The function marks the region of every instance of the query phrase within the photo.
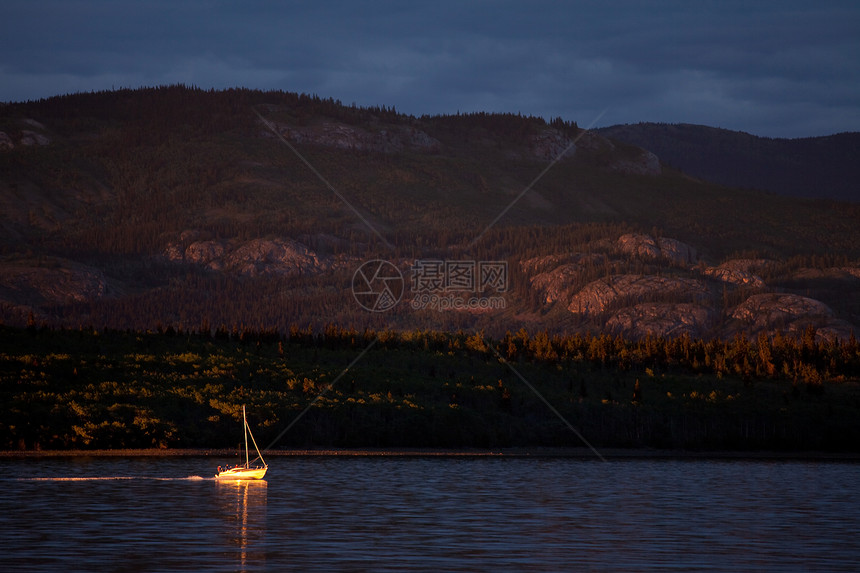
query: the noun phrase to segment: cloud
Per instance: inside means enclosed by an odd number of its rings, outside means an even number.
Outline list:
[[[860,129],[860,8],[853,2],[811,3],[791,0],[754,2],[691,3],[672,0],[660,2],[457,2],[411,3],[389,2],[248,3],[170,2],[44,1],[10,0],[0,8],[0,32],[7,47],[0,55],[0,100],[25,100],[62,93],[169,83],[183,83],[216,88],[239,86],[313,93],[361,105],[394,105],[401,111],[418,115],[470,111],[505,111],[569,119],[585,125],[608,107],[601,123],[649,121],[704,123],[766,135],[801,136]]]

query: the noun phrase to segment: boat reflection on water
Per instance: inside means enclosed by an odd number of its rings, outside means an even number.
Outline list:
[[[259,569],[265,565],[265,550],[267,510],[267,482],[263,480],[215,480],[220,513],[224,518],[223,530],[225,535],[223,543],[224,549],[230,551],[235,548],[237,570]]]

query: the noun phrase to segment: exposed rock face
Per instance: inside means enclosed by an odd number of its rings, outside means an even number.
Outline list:
[[[532,138],[531,147],[532,155],[542,160],[551,161],[563,156],[565,158],[574,156],[578,149],[586,150],[607,156],[617,156],[608,165],[609,170],[621,173],[645,175],[658,175],[663,171],[658,157],[653,153],[644,149],[636,148],[626,150],[622,153],[612,141],[592,131],[584,131],[579,134],[576,139],[572,139],[553,128],[548,128]],[[620,153],[625,157],[617,157]]]
[[[732,259],[721,264],[718,268],[747,273],[755,274],[759,274],[768,270],[777,264],[775,261],[767,259]]]
[[[563,157],[572,157],[576,151],[576,146],[572,140],[555,129],[546,129],[532,138],[531,145],[531,153],[538,158],[547,161],[553,161],[564,153]]]
[[[342,149],[391,153],[407,150],[426,152],[437,152],[441,147],[441,143],[421,130],[406,126],[400,126],[372,131],[358,127],[334,122],[326,122],[318,125],[306,126],[296,126],[276,125],[276,129],[286,138],[297,143],[307,143]]]
[[[665,259],[680,264],[692,264],[696,258],[696,249],[688,244],[669,238],[655,238],[649,235],[641,234],[625,234],[618,238],[617,246],[622,252],[631,256],[647,259]]]
[[[669,238],[660,238],[656,240],[662,257],[680,264],[692,264],[696,259],[697,254],[695,248],[678,240]]]
[[[286,238],[256,239],[238,244],[212,240],[195,240],[183,248],[182,239],[177,243],[171,243],[164,249],[164,254],[167,259],[176,262],[184,262],[204,266],[212,270],[224,270],[247,276],[272,275],[311,275],[330,270],[334,265],[332,258],[320,256],[303,244]],[[194,233],[182,233],[186,239],[195,237]]]
[[[607,320],[606,327],[608,331],[634,339],[643,338],[649,334],[671,338],[686,335],[693,337],[701,337],[707,330],[712,320],[712,311],[704,305],[692,303],[645,303],[622,309]]]
[[[25,118],[17,121],[21,126],[25,125],[32,129],[21,129],[17,143],[9,133],[0,131],[0,151],[7,151],[13,149],[15,145],[32,146],[44,146],[51,143],[51,138],[46,134],[47,128],[42,124],[34,120]]]
[[[612,163],[611,169],[623,173],[639,175],[658,175],[663,171],[659,159],[654,153],[643,149],[636,159],[619,159]]]
[[[585,265],[603,263],[605,259],[602,255],[592,254],[576,254],[563,257],[556,256],[550,257],[541,257],[542,260],[531,259],[520,264],[542,269],[551,268],[553,269],[538,273],[530,279],[531,287],[542,294],[543,302],[549,304],[561,300],[569,300],[576,283],[579,279]],[[569,261],[559,265],[564,260]]]
[[[569,263],[560,266],[552,271],[537,275],[531,279],[531,284],[532,288],[542,293],[543,302],[549,304],[561,299],[567,298],[571,293],[573,286],[579,275],[581,268],[578,264]]]
[[[50,139],[45,135],[32,131],[26,130],[22,132],[22,136],[19,143],[26,146],[36,146],[34,145],[42,146],[50,144]]]
[[[101,270],[67,260],[50,259],[50,266],[46,266],[24,263],[15,263],[5,264],[0,267],[0,297],[16,304],[38,305],[49,304],[63,304],[86,301],[106,297],[110,291],[106,277]]]
[[[799,319],[818,318],[828,318],[832,316],[832,311],[827,305],[816,300],[794,294],[773,293],[753,295],[736,308],[731,317],[743,322],[753,329],[766,329],[783,326]]]
[[[47,130],[46,126],[40,122],[35,120],[31,118],[25,118],[20,121],[29,126],[37,129],[43,131]]]
[[[715,267],[706,268],[703,272],[704,275],[726,283],[760,288],[765,286],[764,281],[758,276],[750,272],[731,267],[725,264]]]
[[[837,339],[843,341],[848,341],[852,335],[856,335],[856,328],[851,324],[846,321],[837,319],[831,319],[822,324],[816,325],[816,340],[830,340]],[[806,326],[801,323],[792,323],[788,330],[788,334],[801,335]],[[803,326],[803,328],[798,327]]]
[[[843,320],[834,317],[832,310],[825,304],[817,300],[793,294],[773,293],[752,296],[736,308],[732,316],[743,324],[743,330],[749,335],[754,335],[759,332],[782,332],[786,335],[800,337],[809,325],[816,329],[817,339],[837,339],[848,340],[854,331],[854,326]]]
[[[14,148],[14,144],[11,138],[7,133],[0,131],[0,151],[10,150]]]
[[[523,272],[529,275],[532,275],[549,271],[570,260],[571,255],[548,255],[546,256],[536,257],[520,261],[520,267]]]
[[[205,241],[196,241],[192,243],[185,249],[184,255],[185,261],[203,265],[209,265],[221,259],[224,255],[225,251],[224,245],[218,241],[210,240]],[[216,266],[220,269],[220,264]]]
[[[313,274],[330,269],[332,265],[330,260],[322,258],[302,244],[288,239],[256,239],[247,242],[235,249],[224,257],[225,266],[243,275],[254,276],[266,274],[298,275]]]
[[[707,286],[701,281],[693,279],[663,277],[648,275],[616,275],[610,277],[593,281],[572,297],[568,306],[569,311],[576,314],[599,314],[605,312],[609,306],[615,303],[625,301],[634,301],[659,294],[692,297],[706,297],[709,293]]]

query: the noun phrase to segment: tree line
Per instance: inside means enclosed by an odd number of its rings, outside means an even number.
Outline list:
[[[860,430],[858,425],[860,361],[857,342],[824,342],[810,332],[800,341],[737,338],[728,342],[651,338],[636,342],[605,336],[558,336],[523,330],[494,339],[479,332],[402,331],[358,329],[331,324],[322,329],[294,326],[287,332],[223,325],[192,331],[166,327],[153,331],[0,327],[0,449],[185,448],[235,447],[242,405],[247,403],[261,447],[477,447],[582,446],[567,424],[575,425],[596,447],[652,447],[708,449],[804,449],[856,451]],[[276,439],[289,424],[295,426],[279,443]]]

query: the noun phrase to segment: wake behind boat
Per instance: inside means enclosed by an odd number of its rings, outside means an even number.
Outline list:
[[[224,468],[218,467],[218,472],[215,476],[215,479],[222,480],[255,480],[262,479],[265,475],[267,470],[267,466],[257,445],[252,434],[246,418],[245,407],[243,404],[243,421],[245,437],[245,447],[246,461],[244,465],[240,465]],[[252,443],[257,453],[257,457],[254,462],[258,460],[262,463],[262,467],[258,465],[252,466],[249,460],[248,439],[249,434]]]

